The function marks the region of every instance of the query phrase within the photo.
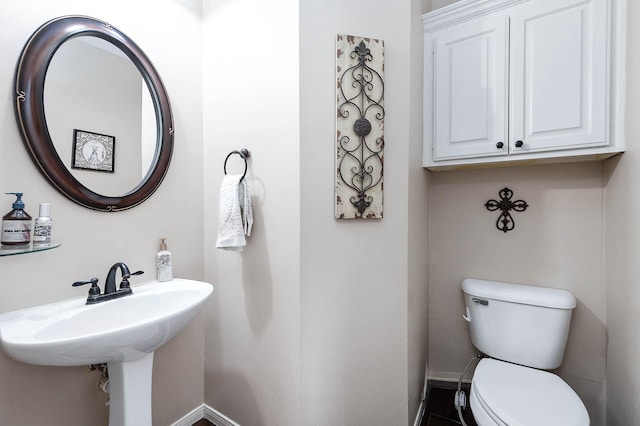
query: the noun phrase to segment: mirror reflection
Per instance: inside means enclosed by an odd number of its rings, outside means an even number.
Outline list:
[[[107,41],[96,37],[80,36],[69,40],[62,44],[53,56],[46,74],[43,94],[45,115],[52,142],[59,157],[70,173],[83,185],[93,191],[108,196],[119,196],[133,191],[150,171],[156,147],[156,117],[150,93],[137,68],[123,52]]]

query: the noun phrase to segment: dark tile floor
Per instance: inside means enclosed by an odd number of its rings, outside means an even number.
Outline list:
[[[215,426],[213,423],[205,419],[202,419],[192,425],[193,426]]]
[[[454,405],[454,400],[456,389],[444,388],[445,387],[432,386],[427,400],[427,404],[424,416],[422,421],[421,426],[442,426],[461,425],[458,415]],[[463,412],[465,423],[469,426],[477,426],[467,401],[467,407]],[[467,395],[467,400],[469,395],[469,385],[463,388]]]
[[[454,405],[454,398],[456,389],[444,388],[445,387],[432,386],[428,397],[426,409],[421,426],[442,426],[461,425],[456,411]],[[473,418],[470,408],[467,403],[467,408],[463,413],[464,419],[468,426],[478,426]],[[205,419],[201,419],[192,426],[215,426],[213,423]],[[468,384],[464,389],[467,394],[467,399],[469,394]]]

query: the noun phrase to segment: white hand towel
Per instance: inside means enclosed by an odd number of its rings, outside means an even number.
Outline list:
[[[246,244],[245,235],[250,236],[253,221],[253,217],[251,203],[251,199],[246,179],[242,179],[242,175],[225,175],[221,185],[220,194],[220,212],[218,234],[216,248],[237,251],[241,251]]]
[[[244,179],[240,181],[240,191],[242,195],[240,199],[241,205],[243,226],[245,235],[250,237],[253,223],[253,216],[251,200],[251,195],[249,189],[248,182]]]

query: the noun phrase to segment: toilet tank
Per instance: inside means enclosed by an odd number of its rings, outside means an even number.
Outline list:
[[[540,369],[555,369],[562,364],[569,331],[572,312],[576,305],[576,298],[569,292],[564,290],[473,279],[466,279],[462,282],[465,304],[465,313],[464,318],[468,323],[472,342],[479,351],[494,358]]]

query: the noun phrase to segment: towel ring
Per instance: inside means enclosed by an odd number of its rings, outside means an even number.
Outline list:
[[[243,159],[245,163],[245,167],[244,172],[240,180],[241,181],[245,178],[247,171],[248,166],[247,161],[247,159],[251,157],[251,153],[245,148],[244,148],[239,151],[238,150],[234,150],[229,153],[225,159],[223,168],[225,176],[227,174],[226,167],[228,159],[234,154],[238,155]]]

